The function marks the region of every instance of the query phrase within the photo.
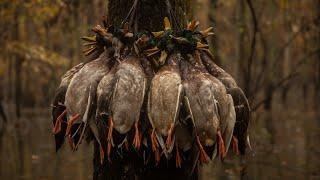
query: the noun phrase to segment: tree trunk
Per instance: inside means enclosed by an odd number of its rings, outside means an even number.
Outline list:
[[[189,171],[183,168],[178,170],[174,167],[169,167],[169,163],[163,162],[164,165],[136,170],[136,166],[141,166],[141,160],[136,159],[136,155],[130,155],[130,151],[126,155],[125,160],[119,160],[122,162],[107,162],[101,165],[100,160],[100,154],[98,142],[94,142],[94,157],[93,161],[94,167],[93,179],[99,180],[112,179],[164,179],[198,179],[198,170],[196,166],[194,173],[190,175]],[[158,31],[164,29],[163,21],[164,17],[168,17],[171,21],[172,25],[174,29],[178,28],[177,24],[181,27],[185,27],[187,20],[187,14],[189,13],[190,5],[190,0],[170,0],[172,17],[167,12],[171,10],[167,7],[166,1],[150,0],[138,0],[136,15],[137,19],[135,27],[137,31],[143,30]],[[116,26],[120,26],[122,22],[126,17],[135,0],[108,0],[108,23]],[[172,22],[173,17],[175,17],[176,23]]]
[[[145,29],[153,31],[158,31],[163,29],[163,20],[165,16],[170,18],[168,13],[168,9],[166,5],[166,1],[148,0],[138,0],[137,14],[138,20],[137,24],[138,26],[138,30],[145,30]],[[119,26],[128,14],[129,11],[134,1],[135,0],[109,0],[108,5],[108,22],[114,25]],[[187,19],[187,14],[190,8],[190,0],[170,0],[171,8],[172,6],[172,11],[176,18],[178,24],[182,27],[186,25]],[[172,23],[175,29],[176,28],[173,22]]]
[[[315,73],[316,71],[315,80],[316,78],[315,87],[316,96],[315,99],[315,103],[316,111],[319,112],[320,112],[320,108],[319,104],[320,100],[320,60],[319,62],[320,56],[320,52],[319,50],[316,60],[316,68]],[[317,24],[318,30],[318,35],[316,39],[317,47],[320,48],[320,0],[318,0],[317,3],[317,18],[315,23]],[[318,113],[318,116],[320,116],[320,113]]]
[[[20,109],[21,103],[20,104],[21,97],[21,74],[22,62],[20,57],[16,56],[15,57],[15,105],[16,115],[18,119],[20,118],[21,114],[21,107]],[[15,29],[13,32],[14,41],[15,40],[19,40],[19,31],[18,33],[19,25],[18,19],[19,17],[19,9],[17,8],[14,19],[14,25]]]
[[[282,78],[288,77],[290,72],[291,67],[290,69],[291,51],[291,46],[289,45],[284,51],[284,56],[282,68]],[[284,12],[285,10],[283,19],[284,21],[286,34],[285,32],[285,42],[288,42],[291,36],[291,25],[289,21],[290,19],[289,8],[290,3],[287,2],[285,3]],[[287,98],[288,92],[290,88],[290,84],[287,82],[283,85],[281,97],[283,105],[285,106],[287,105],[286,100],[287,102]]]

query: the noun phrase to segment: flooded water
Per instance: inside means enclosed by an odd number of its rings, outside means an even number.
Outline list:
[[[244,157],[237,157],[229,153],[229,157],[225,160],[223,164],[217,161],[202,167],[201,179],[320,179],[320,163],[319,159],[320,153],[319,145],[320,131],[320,122],[315,113],[309,110],[310,108],[300,109],[294,105],[288,109],[279,105],[275,105],[272,112],[256,112],[250,127],[251,140],[254,150]],[[30,109],[23,112],[23,117],[18,121],[13,118],[9,119],[6,131],[1,140],[0,153],[1,160],[0,165],[0,179],[40,179],[92,179],[92,145],[82,144],[78,151],[73,153],[68,146],[64,146],[59,153],[55,153],[53,137],[51,133],[51,125],[49,113],[48,109],[42,110]]]

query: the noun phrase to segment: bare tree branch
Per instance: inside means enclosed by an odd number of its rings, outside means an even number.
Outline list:
[[[248,59],[248,63],[247,80],[248,81],[250,82],[251,78],[251,69],[254,55],[256,44],[256,35],[258,31],[258,24],[256,14],[252,4],[251,0],[246,0],[247,3],[249,7],[252,18],[253,26],[253,37],[251,43],[251,50],[250,55]],[[250,87],[247,87],[246,86],[248,95],[250,95]]]
[[[298,75],[298,73],[294,72],[296,73],[292,73],[282,79],[273,86],[273,90],[277,90],[278,89],[286,82],[290,80]],[[255,111],[262,105],[267,101],[271,99],[271,97],[268,97],[260,101],[253,106],[253,108],[251,108],[251,111]]]
[[[283,78],[273,85],[274,90],[276,90],[283,86],[284,83],[288,81],[289,81],[295,77],[299,74],[298,72],[299,68],[302,65],[311,57],[319,53],[320,52],[320,48],[319,48],[315,50],[310,52],[299,61],[298,62],[295,67],[293,72],[292,72],[287,76]],[[255,104],[251,110],[254,111],[256,110],[263,104],[267,101],[270,100],[270,97],[268,97]],[[259,89],[261,89],[260,87]]]

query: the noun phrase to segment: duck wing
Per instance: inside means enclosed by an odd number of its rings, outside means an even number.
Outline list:
[[[76,132],[71,132],[72,136],[80,132],[80,138],[78,142],[76,143],[76,147],[81,142],[84,132],[96,109],[96,90],[99,82],[103,76],[109,72],[110,66],[108,62],[110,59],[103,54],[99,58],[86,64],[72,79],[66,93],[66,97],[65,102],[66,108],[69,118],[68,125],[69,127],[73,125],[73,120],[81,119],[81,125]],[[69,133],[68,128],[67,129],[67,133]],[[79,129],[82,129],[81,133]]]

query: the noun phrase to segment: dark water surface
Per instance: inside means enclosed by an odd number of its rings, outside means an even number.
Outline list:
[[[315,114],[307,108],[302,110],[294,107],[287,109],[279,105],[274,107],[272,113],[268,112],[256,112],[250,129],[252,146],[255,149],[245,157],[239,157],[233,156],[231,152],[223,164],[217,161],[203,167],[201,178],[204,179],[306,179],[320,179],[320,129],[319,127],[320,121]],[[51,124],[48,110],[42,110],[31,109],[23,111],[23,117],[18,121],[11,117],[9,120],[6,131],[1,140],[0,153],[1,160],[0,165],[0,179],[34,179],[38,180],[45,179],[92,179],[92,145],[82,144],[78,151],[73,153],[66,144],[59,153],[55,153],[54,148],[54,141],[51,131]]]

